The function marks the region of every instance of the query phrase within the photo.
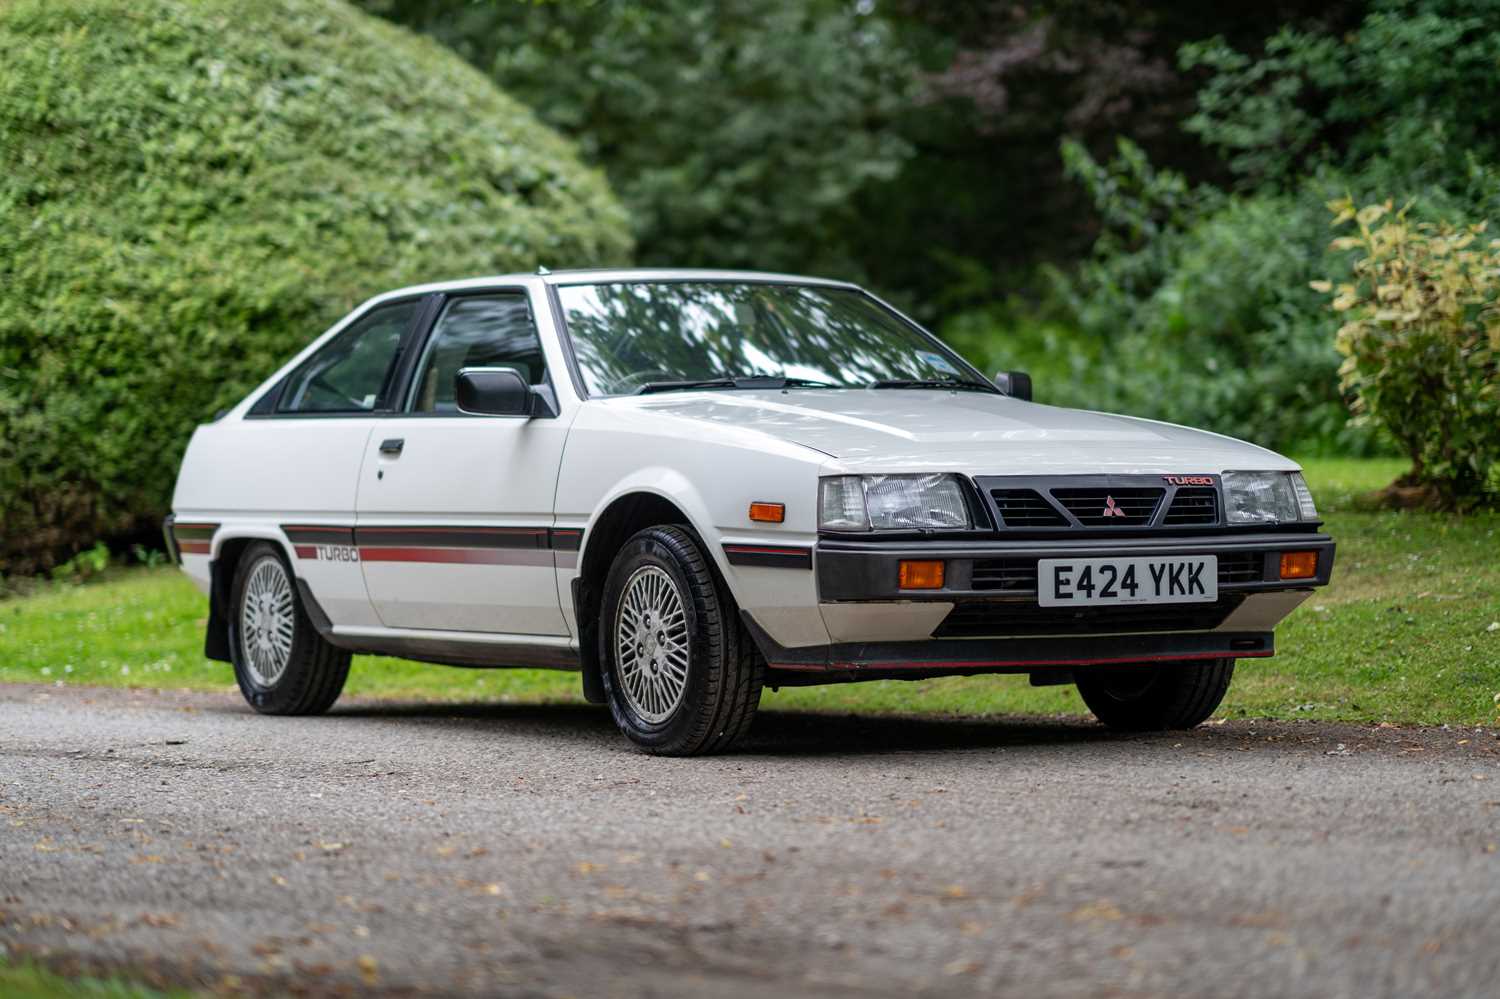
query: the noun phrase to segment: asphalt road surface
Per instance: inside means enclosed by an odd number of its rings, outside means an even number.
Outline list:
[[[64,967],[125,968],[178,983],[262,992],[607,995],[1359,996],[1496,996],[1500,989],[1500,741],[1493,730],[1426,730],[1229,722],[1178,735],[1126,738],[1080,722],[859,719],[764,713],[743,754],[700,760],[655,759],[630,750],[599,709],[345,703],[324,719],[255,717],[233,695],[0,687],[0,944]]]

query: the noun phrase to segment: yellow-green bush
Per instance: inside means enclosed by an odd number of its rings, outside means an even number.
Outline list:
[[[101,536],[131,530],[163,513],[182,448],[193,426],[234,401],[325,326],[367,295],[410,282],[513,270],[620,262],[630,251],[626,217],[601,177],[581,166],[572,148],[460,59],[434,44],[333,0],[7,0],[0,7],[0,573],[41,569]]]
[[[1345,386],[1355,392],[1355,415],[1381,423],[1413,462],[1407,484],[1428,487],[1443,505],[1461,507],[1500,500],[1500,240],[1485,238],[1485,223],[1462,226],[1411,222],[1404,211],[1392,214],[1390,202],[1357,208],[1351,199],[1331,203],[1337,227],[1353,221],[1357,232],[1333,240],[1332,249],[1359,251],[1350,283],[1313,282],[1314,289],[1335,294],[1331,307],[1346,317],[1337,334],[1337,347],[1346,358],[1341,370]]]

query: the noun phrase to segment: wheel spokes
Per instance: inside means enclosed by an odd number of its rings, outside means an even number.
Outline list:
[[[625,584],[614,623],[617,671],[626,702],[648,723],[659,723],[670,718],[684,696],[690,663],[687,615],[684,601],[676,583],[664,568],[650,564],[637,570]]]

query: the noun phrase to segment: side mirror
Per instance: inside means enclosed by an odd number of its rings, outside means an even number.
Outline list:
[[[463,368],[456,375],[456,401],[460,412],[471,415],[526,417],[532,416],[532,390],[516,369],[507,367],[490,368]]]
[[[995,385],[1003,392],[1012,397],[1029,402],[1032,398],[1032,386],[1031,377],[1026,372],[1016,371],[1009,372],[998,372],[994,378]]]

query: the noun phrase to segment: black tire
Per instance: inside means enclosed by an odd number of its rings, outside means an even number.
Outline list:
[[[1217,709],[1229,687],[1235,660],[1225,658],[1202,663],[1187,662],[1135,667],[1115,667],[1078,673],[1077,687],[1082,699],[1099,721],[1112,728],[1130,731],[1155,731],[1192,728],[1204,721]]]
[[[311,715],[326,712],[339,697],[348,674],[352,654],[329,644],[319,635],[302,606],[291,569],[279,547],[267,542],[255,542],[246,548],[236,566],[228,620],[231,655],[237,683],[246,701],[259,713],[275,715]],[[251,647],[257,637],[245,634],[245,602],[257,570],[263,566],[271,576],[278,565],[289,588],[291,632],[284,668],[268,682],[263,673],[270,672],[257,664]]]
[[[766,664],[743,625],[732,597],[719,583],[707,558],[689,531],[672,525],[648,528],[634,535],[616,555],[606,580],[599,623],[600,663],[606,698],[617,726],[629,739],[647,751],[658,755],[687,756],[722,752],[746,735],[758,706]],[[621,608],[627,585],[645,572],[657,577],[651,567],[664,571],[675,585],[685,619],[686,677],[679,697],[660,719],[647,718],[637,696],[626,690],[618,652]],[[634,669],[643,669],[642,661],[636,658]]]

